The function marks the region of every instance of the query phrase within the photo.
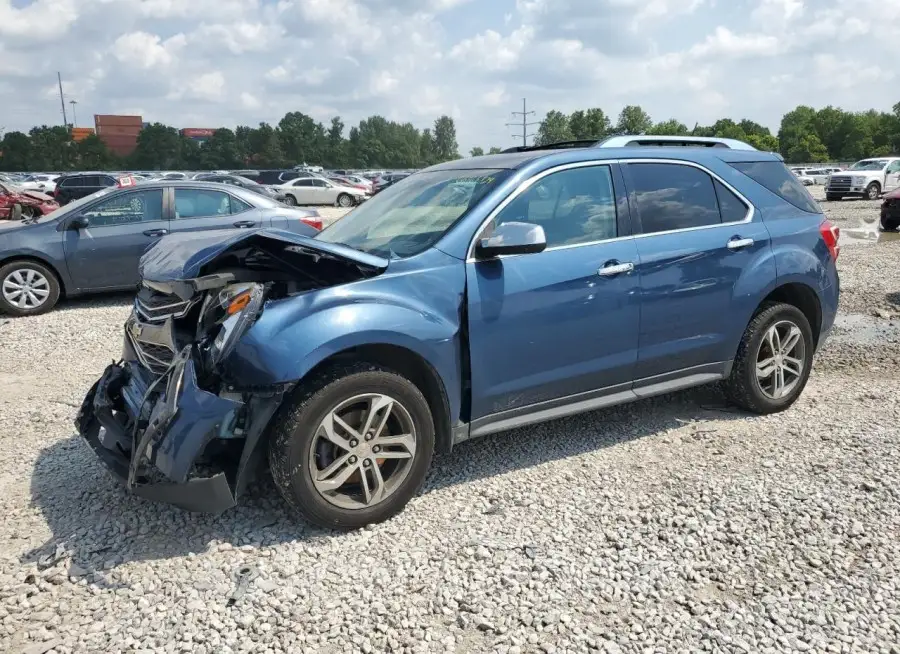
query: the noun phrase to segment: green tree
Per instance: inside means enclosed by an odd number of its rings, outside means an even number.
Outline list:
[[[29,133],[31,145],[31,160],[29,164],[32,170],[63,171],[72,169],[76,160],[74,145],[70,131],[67,127],[57,126],[50,127],[44,126],[32,128]]]
[[[473,157],[482,156],[485,154],[483,148],[479,147],[475,146],[477,147],[473,147],[470,151],[470,156]]]
[[[117,157],[110,151],[105,143],[95,134],[91,134],[84,139],[76,143],[74,147],[76,152],[77,168],[83,170],[110,170],[114,168],[118,168],[120,163]]]
[[[620,113],[616,129],[619,134],[638,135],[647,133],[652,128],[653,124],[652,120],[649,114],[642,109],[639,105],[629,105],[624,107]]]
[[[569,124],[569,120],[567,116],[561,112],[556,110],[550,110],[545,116],[539,127],[535,140],[535,145],[545,145],[572,140],[573,136]]]
[[[805,146],[801,143],[807,136],[814,135],[813,124],[816,114],[815,110],[810,107],[801,105],[783,116],[778,134],[780,151],[786,160],[793,162],[801,162],[806,160],[799,160],[792,157],[791,153],[803,152]],[[821,140],[816,137],[817,141],[821,144]]]
[[[502,152],[502,149],[499,147],[493,146],[489,149],[488,154],[498,154]]]
[[[686,125],[675,119],[671,119],[658,123],[650,130],[653,135],[679,136],[688,135],[689,131]]]
[[[753,146],[758,150],[769,152],[779,152],[779,143],[777,138],[770,134],[751,134],[746,137],[746,142]]]
[[[155,169],[164,170],[182,167],[182,136],[173,128],[160,123],[154,123],[143,128],[138,135],[136,147],[130,158],[132,168],[140,169]]]
[[[334,116],[331,121],[327,136],[328,148],[324,161],[328,165],[337,167],[346,165],[346,147],[343,135],[344,128],[344,124],[339,116]]]
[[[456,136],[456,130],[454,120],[450,117],[445,115],[438,118],[434,124],[434,151],[438,161],[441,162],[460,158]]]
[[[607,136],[611,133],[612,129],[610,120],[603,110],[599,108],[592,108],[585,110],[578,110],[572,113],[568,118],[569,128],[573,138],[579,140],[588,140],[595,139],[599,140]]]
[[[234,132],[226,128],[220,128],[201,146],[199,153],[201,168],[209,170],[220,169],[231,169],[238,168],[243,164],[239,152],[237,139]]]
[[[32,166],[31,140],[27,135],[19,131],[5,132],[0,143],[0,169],[7,171],[26,171],[34,169]]]
[[[254,165],[265,167],[278,168],[286,165],[286,158],[281,143],[279,133],[267,123],[261,122],[258,128],[252,130],[249,135],[249,139],[251,150],[251,157]]]
[[[829,157],[828,150],[815,133],[806,133],[800,140],[785,156],[787,161],[793,163],[812,163],[828,161]]]

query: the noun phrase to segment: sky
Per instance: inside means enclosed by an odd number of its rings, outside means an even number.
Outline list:
[[[62,124],[56,73],[61,72],[66,100],[75,99],[78,126],[93,126],[93,114],[135,114],[178,127],[214,127],[277,122],[288,111],[302,111],[326,123],[336,114],[349,126],[374,113],[426,128],[442,113],[455,119],[460,150],[516,144],[510,127],[525,98],[539,121],[547,111],[599,107],[615,117],[625,104],[640,104],[657,121],[675,118],[690,126],[724,117],[753,119],[776,130],[782,114],[799,104],[889,111],[899,99],[900,0],[0,0],[0,129],[25,131],[37,124]]]

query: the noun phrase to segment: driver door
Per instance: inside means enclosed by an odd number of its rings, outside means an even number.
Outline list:
[[[78,214],[88,219],[88,226],[81,229],[69,229],[65,231],[64,246],[66,261],[70,274],[79,291],[126,288],[136,286],[139,281],[139,262],[141,255],[169,231],[169,221],[163,218],[163,189],[147,189],[116,192],[85,208]]]
[[[526,222],[543,226],[548,247],[540,253],[481,260],[471,255],[466,265],[472,389],[472,433],[478,433],[484,424],[499,424],[508,418],[629,391],[637,359],[640,309],[637,250],[631,231],[623,184],[617,164],[597,164],[542,173],[525,189],[512,195],[478,237],[482,238],[503,222]]]

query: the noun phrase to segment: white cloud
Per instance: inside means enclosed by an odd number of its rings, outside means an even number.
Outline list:
[[[435,0],[0,0],[0,92],[4,128],[26,130],[36,124],[60,123],[55,71],[61,71],[67,98],[76,98],[81,118],[97,113],[140,112],[146,119],[184,127],[276,123],[288,111],[302,111],[324,122],[339,114],[348,128],[374,113],[426,128],[441,112],[456,117],[460,150],[511,143],[506,124],[525,96],[538,121],[546,111],[601,107],[614,117],[624,104],[641,104],[655,120],[676,118],[687,124],[709,123],[721,117],[750,118],[776,129],[781,115],[799,103],[888,110],[896,101],[895,49],[900,39],[900,0]]]

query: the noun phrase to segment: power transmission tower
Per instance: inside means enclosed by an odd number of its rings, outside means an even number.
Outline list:
[[[521,127],[522,131],[521,135],[523,147],[527,147],[527,139],[535,135],[528,133],[528,127],[540,124],[540,121],[528,122],[528,116],[536,113],[533,111],[527,111],[526,100],[527,99],[523,98],[523,110],[520,112],[512,112],[513,115],[517,116],[521,116],[521,123],[508,123],[505,125],[510,126]],[[520,135],[516,134],[512,136],[518,137]]]

